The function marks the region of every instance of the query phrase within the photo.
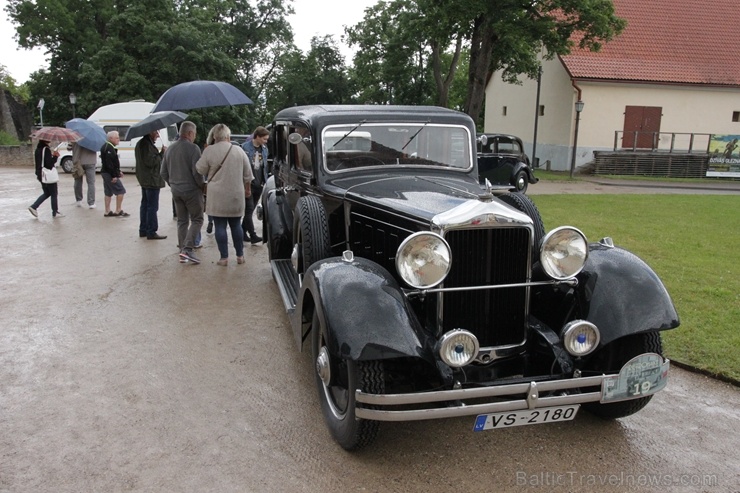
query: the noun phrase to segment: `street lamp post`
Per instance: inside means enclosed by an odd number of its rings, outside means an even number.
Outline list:
[[[77,99],[75,94],[74,93],[70,93],[69,96],[69,101],[72,107],[73,120],[75,117],[75,106]]]
[[[44,98],[41,98],[38,103],[37,108],[39,109],[40,115],[40,124],[42,128],[43,126],[43,109],[45,105],[45,101]]]
[[[570,172],[570,178],[572,179],[574,175],[577,146],[577,142],[579,129],[580,114],[584,107],[585,102],[578,100],[575,104],[576,116],[574,133],[574,137],[571,161]]]

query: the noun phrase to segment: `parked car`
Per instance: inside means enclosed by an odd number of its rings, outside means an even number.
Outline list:
[[[537,183],[539,179],[534,176],[529,159],[525,152],[521,138],[511,135],[492,133],[483,133],[477,139],[477,152],[479,178],[482,185],[487,180],[494,186],[500,186],[509,187],[514,191],[525,193],[530,183]]]
[[[607,238],[591,244],[577,228],[562,225],[546,233],[538,209],[525,194],[479,186],[474,122],[467,115],[441,107],[378,106],[298,106],[277,113],[269,142],[274,160],[274,175],[268,180],[261,201],[263,232],[274,278],[289,316],[296,345],[311,352],[322,413],[333,438],[345,449],[354,450],[372,443],[381,421],[404,421],[471,416],[471,429],[479,431],[573,419],[581,406],[606,419],[627,416],[641,409],[666,384],[669,362],[662,355],[660,331],[677,327],[680,319],[662,282],[648,265]]]
[[[147,117],[156,104],[139,100],[131,101],[101,106],[92,113],[88,119],[101,127],[106,132],[118,130],[121,140],[117,147],[120,163],[122,171],[135,172],[135,146],[142,137],[137,137],[129,141],[124,140],[129,127]],[[72,157],[72,145],[65,142],[57,145],[56,150],[60,152],[59,160],[60,166],[65,173],[71,173],[73,168]],[[159,131],[160,138],[154,143],[159,149],[163,145],[168,146],[175,141],[177,134],[177,128],[174,124]],[[99,171],[102,165],[99,152],[95,170]]]

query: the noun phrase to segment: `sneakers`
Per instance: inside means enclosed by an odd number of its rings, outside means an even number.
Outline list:
[[[94,209],[96,208],[96,204],[92,203],[94,204],[91,204],[87,207],[90,209]]]
[[[78,207],[82,207],[83,205],[82,201],[76,201],[76,206]]]
[[[65,215],[58,211],[52,215],[54,216],[52,217],[64,217]]]
[[[192,251],[188,250],[182,250],[179,255],[181,263],[185,259],[186,262],[190,262],[195,264],[199,264],[200,260],[196,257],[195,256]]]
[[[206,233],[208,234],[212,234],[213,232],[213,222],[209,222],[206,229]]]
[[[34,208],[31,206],[29,206],[28,209],[31,214],[35,217],[38,218],[38,211]]]

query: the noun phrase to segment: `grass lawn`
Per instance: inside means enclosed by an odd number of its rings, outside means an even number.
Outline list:
[[[541,212],[546,230],[566,224],[579,228],[592,243],[606,236],[612,237],[616,245],[626,248],[646,261],[662,279],[673,299],[681,320],[680,328],[663,332],[664,353],[669,358],[740,382],[740,256],[734,250],[740,247],[740,198],[736,196],[701,195],[536,195],[531,197]]]

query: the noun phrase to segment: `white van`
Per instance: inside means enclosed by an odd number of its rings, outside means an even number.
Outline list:
[[[128,102],[118,103],[102,106],[92,113],[88,119],[101,127],[106,133],[115,130],[119,132],[121,140],[118,146],[119,156],[122,171],[135,171],[135,147],[141,136],[128,141],[123,140],[129,127],[148,116],[155,104],[141,100],[135,100]],[[66,173],[72,173],[72,159],[71,146],[63,143],[56,148],[60,153],[59,164]],[[163,145],[168,146],[174,141],[177,135],[177,129],[174,124],[167,128],[159,131],[160,136],[155,144],[159,149]],[[96,168],[99,172],[101,166],[100,155],[98,151],[98,162]]]

